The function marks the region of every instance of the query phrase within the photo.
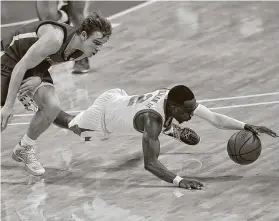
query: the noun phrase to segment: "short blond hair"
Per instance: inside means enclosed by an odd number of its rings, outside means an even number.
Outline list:
[[[110,37],[112,33],[112,28],[111,24],[109,20],[102,16],[100,12],[93,12],[92,14],[85,18],[81,25],[80,26],[77,30],[76,33],[80,35],[82,31],[85,31],[89,37],[90,36],[95,32],[98,31],[102,33],[104,37]]]

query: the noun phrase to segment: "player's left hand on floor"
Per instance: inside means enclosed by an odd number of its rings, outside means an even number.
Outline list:
[[[200,182],[195,180],[190,180],[184,179],[180,181],[179,186],[179,187],[187,189],[197,189],[201,190],[204,185]]]
[[[256,126],[248,124],[246,124],[244,128],[246,130],[250,131],[255,134],[258,135],[261,133],[267,134],[273,137],[279,137],[276,133],[277,132],[272,131],[272,130],[264,126]]]

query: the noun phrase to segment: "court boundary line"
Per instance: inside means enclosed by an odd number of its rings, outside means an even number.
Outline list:
[[[158,0],[149,0],[145,2],[124,10],[114,14],[107,17],[108,20],[112,20],[135,11],[152,4],[156,2]],[[5,24],[1,24],[0,27],[3,28],[11,27],[16,26],[23,25],[32,22],[39,21],[39,19],[37,18],[33,18],[35,19],[32,19],[16,22],[9,23]],[[116,27],[120,25],[120,23],[112,23],[113,27]]]
[[[9,23],[5,24],[1,24],[0,28],[1,27],[2,28],[6,28],[16,26],[22,25],[33,22],[39,21],[39,19],[37,18],[33,19],[31,19],[22,21]]]
[[[209,107],[210,110],[224,109],[233,108],[251,107],[253,106],[268,105],[279,104],[279,101],[273,101],[269,102],[265,102],[253,103],[248,104],[234,105],[223,106],[215,107]],[[22,125],[26,125],[30,123],[31,122],[18,122],[20,123],[15,123],[7,124],[10,126]],[[79,113],[85,110],[77,110],[75,111],[69,111],[66,113]],[[28,114],[29,117],[35,114]],[[21,117],[27,116],[27,115],[22,116],[21,114],[20,118]],[[15,114],[14,116],[16,116]],[[16,115],[18,116],[20,115]]]
[[[200,100],[197,102],[204,102],[219,101],[228,100],[239,99],[250,98],[254,97],[269,96],[275,95],[279,94],[279,92],[273,92],[269,93],[258,94],[248,95],[239,96],[229,97],[225,97],[221,98],[209,99]]]
[[[254,103],[247,104],[233,105],[226,106],[212,107],[208,109],[212,110],[222,109],[233,108],[249,107],[255,106],[266,105],[279,104],[279,101],[272,101],[268,102],[264,102]]]

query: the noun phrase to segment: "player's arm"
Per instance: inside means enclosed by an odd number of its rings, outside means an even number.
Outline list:
[[[198,105],[194,112],[194,115],[198,116],[206,120],[216,127],[221,129],[234,130],[244,130],[242,129],[248,130],[256,134],[261,133],[265,133],[273,137],[279,136],[275,133],[275,132],[265,127],[261,126],[254,126],[235,119],[219,113],[213,112],[203,105],[199,104]]]
[[[16,97],[17,93],[19,89],[23,78],[27,70],[33,68],[39,64],[48,56],[57,52],[60,48],[63,43],[64,33],[60,27],[56,27],[52,25],[45,25],[40,27],[38,31],[38,36],[39,38],[37,42],[33,44],[19,62],[17,63],[12,72],[9,88],[5,105],[9,107],[13,107]]]
[[[217,113],[212,111],[203,105],[199,104],[198,105],[196,109],[195,108],[194,115],[195,115],[202,118],[210,123],[216,127],[221,129],[236,130],[240,130],[244,129],[245,123],[227,116],[222,114]]]
[[[196,181],[187,180],[180,177],[175,174],[166,168],[158,159],[160,152],[160,145],[159,136],[161,132],[162,128],[162,122],[161,118],[156,115],[152,113],[147,113],[144,117],[144,131],[142,141],[142,145],[144,157],[144,165],[145,169],[166,182],[173,183],[178,186],[189,189],[194,188],[199,189],[203,186],[200,182]]]

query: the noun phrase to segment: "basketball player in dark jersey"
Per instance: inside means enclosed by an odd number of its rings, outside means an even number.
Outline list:
[[[79,60],[96,54],[111,35],[112,31],[111,23],[105,18],[98,13],[94,13],[85,19],[79,28],[74,28],[68,25],[51,21],[42,21],[30,23],[19,28],[8,37],[1,41],[1,48],[4,52],[1,56],[1,132],[5,129],[11,118],[16,97],[23,80],[33,77],[39,78],[41,82],[38,86],[29,91],[38,106],[38,110],[33,117],[31,121],[27,132],[22,139],[16,146],[13,151],[13,158],[18,161],[22,161],[28,171],[35,175],[42,175],[45,171],[34,155],[34,147],[36,140],[53,122],[60,112],[60,103],[53,86],[53,82],[48,70],[51,65],[72,60]]]
[[[41,21],[50,20],[68,24],[72,25],[77,28],[82,22],[84,18],[84,14],[87,14],[86,9],[91,2],[85,1],[71,1],[59,0],[55,1],[49,0],[45,1],[37,0],[36,2],[36,6],[38,17]],[[88,57],[84,57],[86,58],[76,61],[75,61],[72,73],[77,74],[87,73],[90,69]]]

